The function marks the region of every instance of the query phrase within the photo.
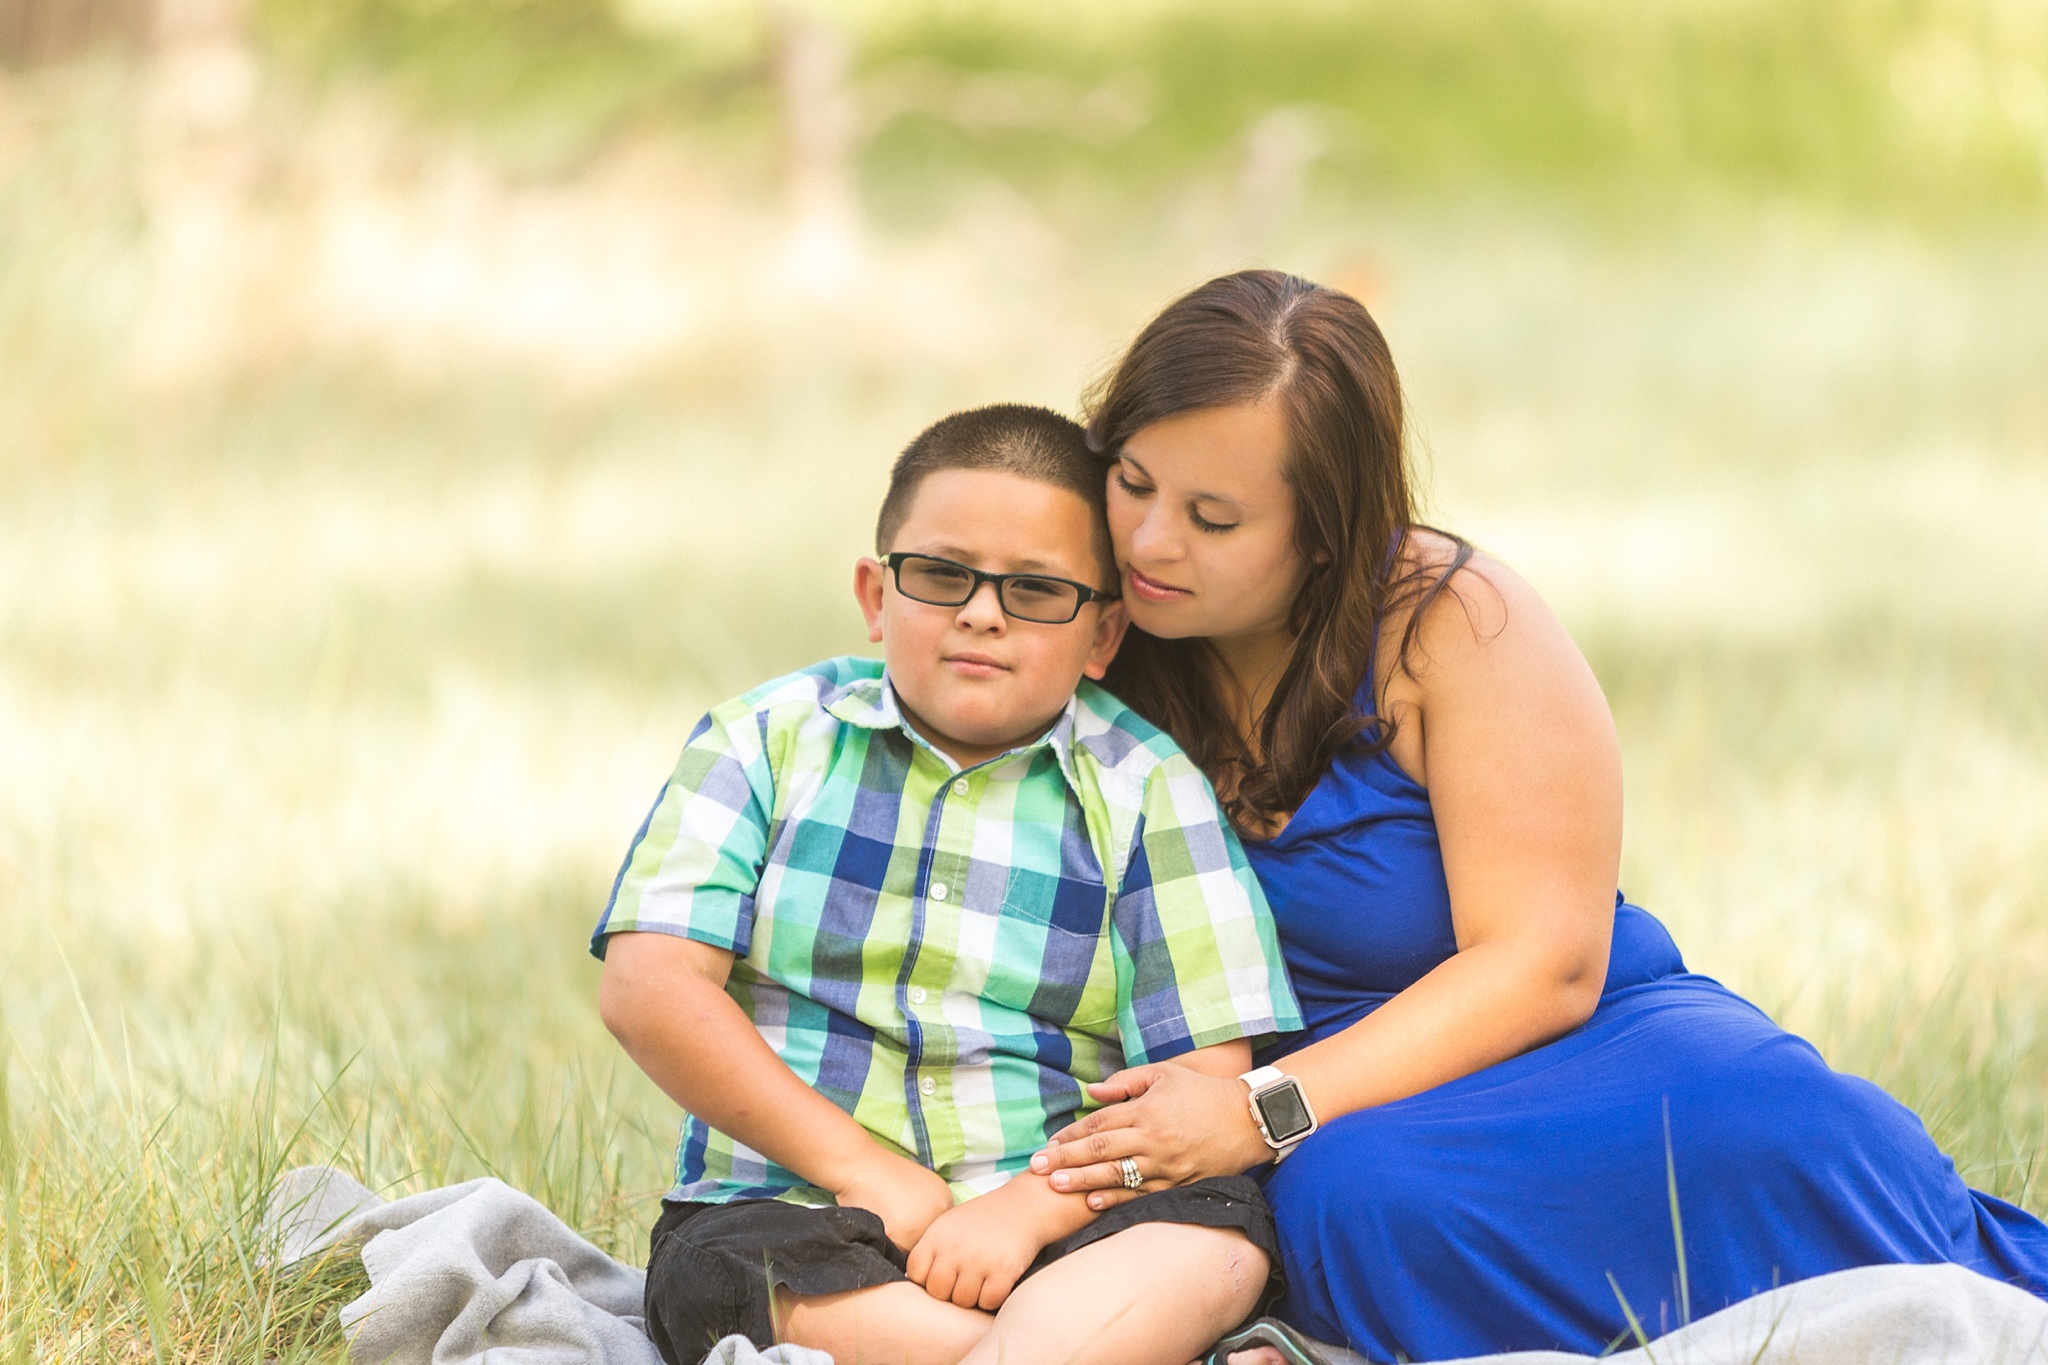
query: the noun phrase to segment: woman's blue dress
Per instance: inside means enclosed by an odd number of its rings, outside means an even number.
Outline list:
[[[2048,1226],[2008,1203],[1968,1189],[1914,1114],[1870,1082],[1832,1071],[1813,1048],[1711,979],[1688,972],[1668,932],[1645,910],[1619,903],[1604,994],[1589,1022],[1559,1041],[1419,1095],[1331,1120],[1265,1179],[1279,1227],[1289,1291],[1279,1312],[1302,1330],[1380,1360],[1431,1360],[1512,1349],[1552,1348],[1596,1354],[1629,1332],[1629,1310],[1651,1337],[1779,1284],[1865,1264],[1955,1262],[2048,1298]],[[1308,1029],[1259,1057],[1265,1063],[1356,1022],[1456,951],[1449,898],[1429,796],[1388,754],[1341,756],[1278,837],[1246,846],[1271,904]]]

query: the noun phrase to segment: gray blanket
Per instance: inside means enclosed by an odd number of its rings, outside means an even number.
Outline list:
[[[479,1179],[386,1203],[348,1175],[327,1166],[289,1171],[270,1195],[267,1230],[279,1261],[288,1264],[345,1244],[358,1245],[371,1288],[339,1311],[353,1365],[663,1365],[641,1322],[644,1272],[615,1260],[572,1231],[538,1202],[494,1179]],[[742,1336],[719,1342],[704,1365],[833,1365],[829,1355],[790,1345],[758,1351]]]
[[[2048,1365],[2048,1304],[2021,1290],[1955,1265],[1889,1265],[1854,1269],[1802,1281],[1739,1303],[1637,1348],[1606,1357],[1602,1365]],[[1464,1365],[1589,1365],[1593,1357],[1537,1350],[1470,1358]]]
[[[278,1259],[288,1263],[342,1244],[359,1245],[371,1289],[340,1311],[354,1365],[660,1365],[640,1321],[643,1273],[605,1255],[529,1197],[487,1178],[386,1203],[345,1174],[323,1166],[289,1171],[270,1199],[269,1224]],[[2048,1365],[2048,1302],[1955,1266],[1878,1266],[1805,1280],[1723,1310],[1653,1342],[1606,1358],[1613,1365]],[[743,1338],[727,1338],[706,1365],[832,1365],[825,1353],[784,1345],[759,1353]],[[1459,1365],[1585,1365],[1593,1358],[1552,1351],[1475,1357]]]

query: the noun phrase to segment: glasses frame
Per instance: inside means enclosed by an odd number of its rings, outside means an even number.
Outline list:
[[[984,583],[994,584],[998,606],[1006,616],[1033,624],[1063,625],[1077,619],[1081,609],[1092,601],[1114,601],[1120,594],[1097,589],[1075,580],[1038,572],[989,573],[944,557],[913,552],[891,552],[881,557],[881,563],[890,570],[898,592],[909,600],[936,606],[958,608],[971,602]],[[1077,597],[1073,613],[1059,621],[1023,615],[1011,609],[1006,600],[1006,584],[1017,578],[1064,584],[1076,589]],[[956,569],[971,576],[969,591],[957,601],[935,601],[918,596],[904,588],[901,579],[903,564],[910,560],[926,560]]]

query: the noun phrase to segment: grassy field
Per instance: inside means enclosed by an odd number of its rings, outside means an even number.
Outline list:
[[[1154,149],[1193,148],[1123,196],[1116,160],[1064,179],[1043,146],[964,140],[946,195],[895,193],[915,129],[873,130],[857,166],[862,217],[821,275],[774,203],[744,91],[724,96],[718,136],[580,122],[588,148],[543,174],[362,85],[319,97],[277,78],[238,117],[167,142],[139,112],[157,97],[117,67],[84,67],[0,83],[0,1301],[0,1361],[302,1358],[335,1350],[325,1311],[353,1292],[344,1266],[282,1277],[263,1263],[252,1216],[280,1166],[328,1160],[393,1193],[497,1173],[630,1258],[664,1186],[675,1115],[602,1033],[585,939],[620,853],[700,708],[767,675],[862,644],[847,587],[890,454],[948,407],[1014,397],[1067,407],[1157,304],[1209,272],[1259,258],[1352,287],[1382,316],[1409,384],[1434,516],[1522,567],[1565,613],[1614,703],[1628,758],[1627,890],[1669,923],[1688,957],[1916,1108],[1974,1185],[2048,1211],[2048,420],[2048,259],[2029,167],[1992,158],[1972,182],[1990,222],[1964,231],[1856,193],[1785,196],[1755,160],[1683,190],[1684,212],[1606,214],[1498,171],[1500,136],[1466,130],[1462,179],[1395,165],[1401,192],[1348,188],[1341,154],[1293,156],[1162,116]],[[974,56],[968,39],[934,27],[864,35],[863,72]]]

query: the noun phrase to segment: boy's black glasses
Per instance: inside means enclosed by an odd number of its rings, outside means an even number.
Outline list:
[[[1092,600],[1113,600],[1117,596],[1068,579],[1033,573],[988,573],[941,557],[894,551],[881,559],[893,572],[898,591],[910,599],[932,605],[958,607],[968,603],[984,581],[994,585],[1001,610],[1009,616],[1032,623],[1063,624],[1075,621],[1082,606]]]

